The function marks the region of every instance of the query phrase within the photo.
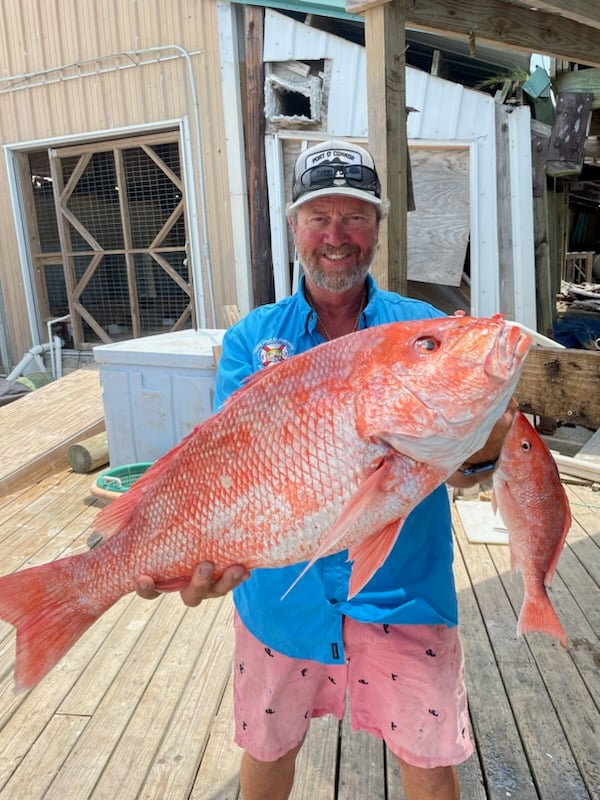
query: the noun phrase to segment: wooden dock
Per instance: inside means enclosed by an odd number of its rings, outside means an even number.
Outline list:
[[[150,603],[130,594],[105,614],[40,684],[25,694],[13,691],[14,629],[0,622],[0,800],[239,800],[238,773],[240,754],[231,739],[231,599],[209,600],[198,609],[186,609],[175,594]],[[520,577],[510,574],[508,548],[504,545],[470,544],[455,512],[456,567],[475,754],[460,770],[463,800],[600,800],[600,493],[585,485],[567,486],[575,520],[552,588],[552,598],[569,637],[569,651],[541,634],[517,639],[514,631],[522,594]],[[0,498],[0,570],[1,574],[86,549],[86,541],[100,503],[89,493],[92,477],[61,468]],[[351,733],[347,723],[325,718],[314,722],[299,761],[293,800],[403,800],[398,767],[380,743],[365,735]]]

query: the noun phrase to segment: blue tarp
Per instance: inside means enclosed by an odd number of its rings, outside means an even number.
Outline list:
[[[561,344],[569,348],[600,349],[600,318],[577,316],[564,316],[555,323],[553,327],[553,338]],[[597,346],[593,345],[598,342]]]

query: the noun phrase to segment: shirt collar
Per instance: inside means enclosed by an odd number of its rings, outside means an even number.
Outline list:
[[[305,276],[301,274],[298,285],[297,295],[300,306],[300,312],[303,319],[304,319],[306,331],[311,334],[315,332],[318,321],[317,314],[306,298],[305,285]]]
[[[315,329],[317,324],[317,315],[307,299],[305,289],[305,276],[301,275],[299,280],[297,292],[300,305],[301,313],[305,321],[307,331],[312,333]],[[371,304],[378,289],[376,282],[369,272],[366,278],[367,298],[367,302],[363,310],[362,314],[368,313]]]

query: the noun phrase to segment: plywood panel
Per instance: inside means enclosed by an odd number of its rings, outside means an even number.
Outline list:
[[[104,430],[105,425],[99,374],[97,370],[78,370],[31,393],[10,404],[0,408],[0,428],[3,446],[3,453],[0,471],[0,497],[45,475],[53,470],[68,465],[67,455],[70,445]]]
[[[410,153],[416,209],[408,214],[408,277],[412,280],[456,286],[460,285],[469,234],[469,148],[419,147],[411,146]]]

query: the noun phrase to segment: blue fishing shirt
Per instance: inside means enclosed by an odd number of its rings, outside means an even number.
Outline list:
[[[234,602],[242,620],[254,636],[266,645],[291,657],[314,660],[324,663],[343,663],[342,620],[344,614],[359,621],[384,624],[441,624],[454,627],[457,623],[457,603],[452,569],[453,549],[449,500],[446,485],[441,485],[409,514],[390,555],[363,589],[352,600],[347,599],[351,565],[345,551],[322,558],[313,565],[283,600],[282,597],[305,566],[306,562],[285,567],[252,570],[250,578],[234,590]],[[229,395],[240,386],[247,376],[276,362],[307,350],[325,341],[317,330],[317,315],[305,298],[304,281],[301,277],[298,292],[276,303],[258,307],[226,332],[217,373],[215,407],[220,408]],[[429,304],[379,289],[370,274],[367,278],[368,301],[360,317],[360,329],[390,322],[442,317],[443,313]],[[269,437],[269,424],[265,420],[264,436]]]

